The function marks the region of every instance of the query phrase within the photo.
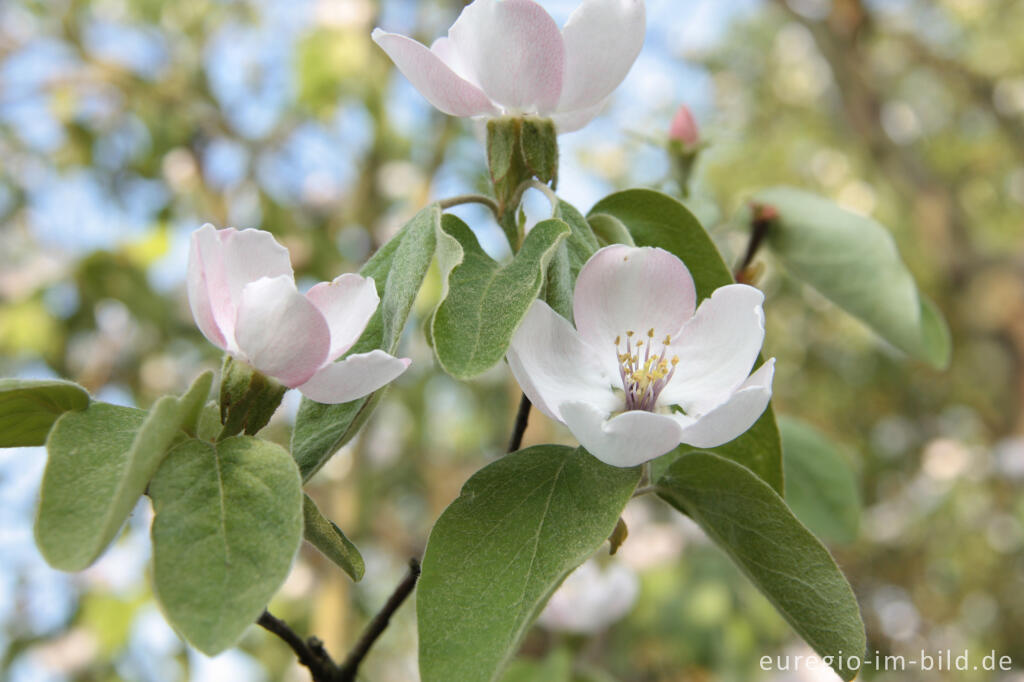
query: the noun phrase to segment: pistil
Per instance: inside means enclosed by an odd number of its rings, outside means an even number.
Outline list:
[[[660,352],[652,351],[656,331],[652,327],[648,332],[646,341],[641,339],[633,343],[634,331],[626,331],[625,349],[621,351],[622,337],[616,337],[615,344],[625,398],[625,410],[644,410],[653,412],[659,395],[671,379],[679,360],[678,355],[666,360],[667,349],[671,342],[671,336],[665,335]]]

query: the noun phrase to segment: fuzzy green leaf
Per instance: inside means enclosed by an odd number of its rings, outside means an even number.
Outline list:
[[[827,549],[795,517],[778,494],[748,470],[726,459],[707,452],[693,452],[678,458],[657,484],[661,497],[688,515],[725,551],[808,644],[822,656],[862,656],[866,645],[864,629],[855,595]],[[836,671],[847,681],[856,676],[856,672],[837,667]]]
[[[47,441],[48,459],[43,479],[35,524],[36,541],[42,555],[53,567],[68,571],[82,570],[96,560],[118,533],[175,440],[195,431],[200,411],[210,392],[213,375],[208,371],[198,377],[183,397],[165,396],[156,402],[149,412],[101,403],[93,403],[84,411],[66,413],[57,421]]]
[[[767,244],[794,276],[809,284],[840,307],[864,322],[883,338],[902,350],[940,369],[949,365],[951,348],[948,328],[934,304],[920,295],[912,276],[902,261],[889,231],[873,219],[846,211],[829,200],[795,188],[779,187],[757,192],[755,201],[774,207],[780,216],[772,225],[767,236]]]
[[[610,195],[596,204],[589,214],[590,218],[604,214],[613,217],[625,226],[637,246],[657,246],[673,253],[685,263],[694,279],[699,300],[709,296],[715,289],[734,282],[732,275],[709,236],[690,211],[672,197],[650,190],[634,189]],[[783,470],[781,444],[771,405],[751,429],[732,441],[711,450],[748,467],[781,494],[783,490]],[[652,463],[653,468],[664,470],[679,453],[693,449],[685,446]]]
[[[816,534],[823,539],[840,543],[849,543],[856,539],[859,525],[860,507],[857,481],[849,463],[839,450],[826,436],[810,425],[790,417],[779,417],[779,427],[782,438],[787,492],[786,501],[796,516]]]
[[[90,396],[84,388],[72,382],[60,380],[38,380],[0,379],[0,447],[18,447],[43,445],[54,422],[66,411],[83,410],[89,405]]]
[[[560,242],[570,234],[570,228],[563,220],[551,219],[540,222],[528,234],[521,248],[509,264],[502,266],[484,252],[470,228],[456,216],[444,215],[438,240],[438,256],[443,280],[442,298],[433,316],[432,331],[435,352],[442,367],[455,378],[465,379],[478,375],[491,367],[503,358],[513,335],[543,285],[547,267]]]
[[[310,497],[305,494],[303,503],[304,521],[303,537],[334,563],[340,567],[355,581],[360,581],[365,572],[365,563],[358,549],[344,534],[338,526],[324,516]]]
[[[368,352],[378,348],[395,354],[408,316],[433,258],[441,212],[436,204],[422,210],[374,255],[359,273],[374,278],[381,303],[366,329],[350,353]],[[383,394],[383,388],[368,396],[339,405],[326,405],[303,398],[292,435],[292,453],[298,464],[304,481],[309,480],[335,452],[351,439],[370,415]]]
[[[640,468],[622,469],[603,464],[583,450],[547,444],[513,453],[481,469],[465,484],[459,497],[447,508],[434,527],[428,543],[417,595],[421,676],[424,682],[485,682],[498,679],[508,660],[516,653],[525,632],[561,581],[600,547],[611,534],[640,477]]]
[[[202,652],[212,656],[234,645],[249,625],[253,623],[286,578],[302,538],[303,503],[299,473],[291,455],[278,445],[249,436],[236,436],[214,443],[189,438],[172,449],[149,487],[155,512],[152,528],[154,591],[169,622],[181,635]]]

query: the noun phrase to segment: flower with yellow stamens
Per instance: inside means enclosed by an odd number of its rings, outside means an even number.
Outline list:
[[[733,439],[748,429],[764,411],[770,399],[774,360],[769,360],[751,374],[764,338],[763,294],[751,286],[736,284],[720,287],[697,308],[695,285],[684,263],[670,253],[659,248],[615,245],[599,250],[582,269],[575,286],[573,310],[576,328],[541,301],[535,301],[514,337],[507,356],[511,370],[533,404],[550,417],[566,424],[582,445],[602,461],[617,466],[633,466],[660,456],[684,442],[697,447],[715,447]]]

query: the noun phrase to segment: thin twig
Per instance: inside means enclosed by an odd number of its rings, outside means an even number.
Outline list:
[[[492,213],[496,219],[499,218],[499,208],[496,202],[492,198],[479,194],[467,194],[455,196],[441,200],[438,203],[442,210],[454,207],[455,206],[470,203],[475,203],[485,205]]]
[[[307,643],[283,621],[264,610],[256,623],[281,639],[293,650],[301,664],[308,668],[315,682],[330,682],[334,677],[336,670],[334,663],[316,639],[316,651],[312,648],[313,638]]]
[[[512,434],[510,440],[507,452],[510,453],[519,449],[527,426],[531,405],[529,398],[523,393],[518,409]]]
[[[742,283],[745,274],[767,234],[770,227],[778,218],[778,212],[773,206],[755,203],[752,207],[751,232],[746,251],[744,256],[734,271],[734,278]]]
[[[383,607],[369,624],[356,645],[349,654],[345,661],[337,670],[335,677],[335,682],[354,682],[359,666],[375,642],[385,630],[392,616],[414,589],[421,572],[419,561],[414,558],[409,560],[409,573],[396,588]]]

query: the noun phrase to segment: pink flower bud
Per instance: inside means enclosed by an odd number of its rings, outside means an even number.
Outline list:
[[[685,105],[681,105],[674,116],[671,122],[669,132],[669,138],[677,141],[681,143],[685,146],[691,146],[696,145],[699,140],[699,131],[695,120],[689,108]]]

